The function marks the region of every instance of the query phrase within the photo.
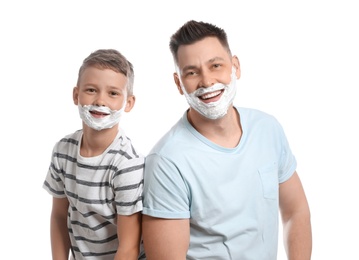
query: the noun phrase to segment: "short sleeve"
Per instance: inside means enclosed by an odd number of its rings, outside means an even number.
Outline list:
[[[43,188],[48,191],[51,195],[57,198],[64,198],[66,197],[65,193],[65,189],[63,173],[61,168],[59,162],[57,155],[57,148],[58,144],[56,145],[55,145],[52,152],[51,161],[45,180],[43,184]]]
[[[140,157],[129,159],[125,163],[121,165],[121,169],[117,172],[115,174],[113,178],[112,184],[115,194],[115,199],[117,214],[124,215],[130,215],[140,211],[142,211],[143,206],[142,202],[143,184],[144,157],[140,156]]]
[[[174,163],[157,154],[152,154],[146,157],[145,165],[144,184],[144,205],[143,214],[149,215],[154,217],[167,218],[190,218],[190,194],[189,189],[184,180],[180,172]]]

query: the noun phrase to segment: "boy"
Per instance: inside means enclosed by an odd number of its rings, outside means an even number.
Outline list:
[[[51,243],[53,259],[68,260],[70,248],[72,259],[94,259],[98,260],[129,259],[140,259],[141,222],[144,156],[140,155],[132,145],[131,141],[119,126],[119,122],[123,112],[130,112],[136,100],[133,94],[134,73],[132,64],[118,51],[111,49],[100,49],[90,54],[84,61],[79,70],[77,85],[73,89],[73,103],[78,106],[80,116],[83,122],[83,128],[68,135],[55,144],[53,151],[51,162],[43,187],[53,196],[53,200],[51,216]]]

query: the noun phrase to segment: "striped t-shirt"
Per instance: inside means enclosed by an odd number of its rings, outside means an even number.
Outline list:
[[[57,142],[53,150],[51,162],[43,187],[53,196],[59,198],[65,198],[69,199],[68,220],[68,229],[71,242],[71,249],[76,259],[109,259],[113,260],[118,246],[116,219],[117,214],[124,215],[130,215],[142,210],[143,173],[144,167],[144,156],[140,155],[132,145],[131,141],[121,129],[114,141],[101,155],[93,157],[82,157],[79,152],[82,135],[82,130],[78,130]]]

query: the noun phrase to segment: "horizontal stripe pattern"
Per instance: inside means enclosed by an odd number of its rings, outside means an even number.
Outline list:
[[[144,156],[140,155],[132,145],[131,141],[121,129],[118,135],[114,141],[102,155],[90,158],[86,158],[79,155],[79,148],[81,144],[82,129],[63,138],[54,146],[51,163],[43,186],[52,196],[60,198],[68,198],[70,205],[68,215],[68,227],[72,245],[72,249],[77,259],[98,259],[105,260],[114,258],[118,245],[116,220],[117,214],[124,215],[130,215],[142,210],[142,201]]]

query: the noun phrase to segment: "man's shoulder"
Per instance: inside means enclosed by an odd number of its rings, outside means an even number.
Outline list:
[[[255,108],[245,107],[235,106],[239,114],[246,114],[251,115],[268,117],[272,117],[272,115],[262,110],[257,109]]]
[[[156,143],[152,148],[150,152],[150,153],[167,154],[171,152],[176,151],[189,139],[185,137],[188,135],[188,131],[181,119],[176,123],[163,135],[159,139]]]
[[[277,121],[275,117],[271,114],[259,109],[244,107],[238,107],[238,106],[234,108],[236,108],[240,116],[241,120],[249,120],[253,121],[262,120]]]

